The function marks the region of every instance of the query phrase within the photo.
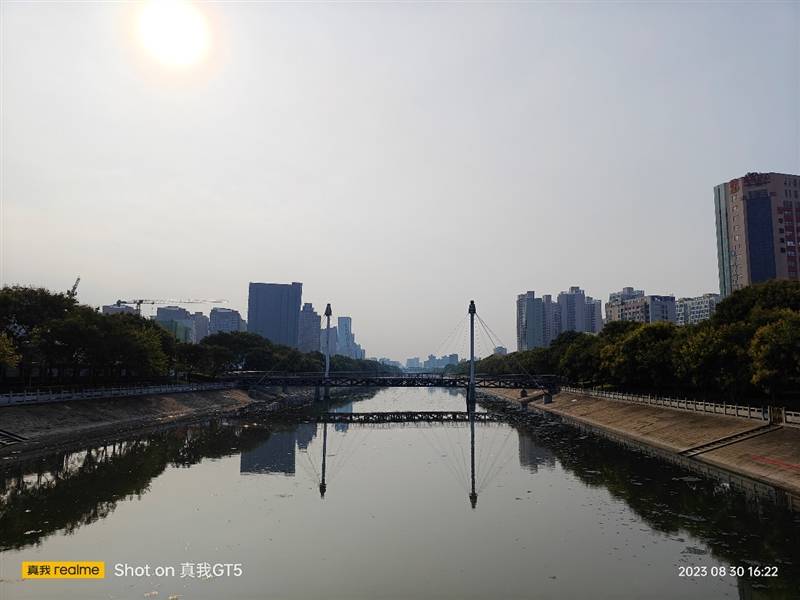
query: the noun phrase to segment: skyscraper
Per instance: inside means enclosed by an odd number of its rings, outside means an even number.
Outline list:
[[[212,334],[223,332],[236,332],[246,330],[242,327],[244,323],[239,312],[235,310],[226,308],[216,307],[211,309],[209,323],[209,333]]]
[[[586,324],[587,311],[586,308],[586,297],[584,292],[580,287],[572,286],[569,291],[559,293],[558,298],[558,302],[561,313],[561,331],[577,331],[581,332],[588,331]]]
[[[204,338],[209,335],[209,326],[210,322],[209,317],[200,312],[193,313],[195,336],[195,342],[198,343]]]
[[[529,291],[517,296],[517,350],[522,351],[547,346],[561,333],[560,308],[558,304],[553,303],[550,295],[545,295],[541,298],[536,298],[535,292]]]
[[[296,282],[289,284],[263,283],[251,283],[249,285],[248,310],[248,331],[258,334],[274,343],[296,348],[298,344],[298,331],[299,317],[302,293],[302,283]]]
[[[751,284],[772,279],[798,279],[797,243],[800,236],[800,175],[772,173],[751,173],[716,186],[714,192],[720,294],[725,297],[735,291]]]
[[[318,352],[320,349],[320,333],[321,317],[314,309],[312,303],[304,303],[299,315],[298,332],[298,349],[303,352]]]

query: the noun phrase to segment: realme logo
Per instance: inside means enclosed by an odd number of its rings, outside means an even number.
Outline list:
[[[21,569],[21,575],[23,579],[101,579],[105,577],[105,566],[104,562],[93,562],[82,561],[78,562],[22,562]]]

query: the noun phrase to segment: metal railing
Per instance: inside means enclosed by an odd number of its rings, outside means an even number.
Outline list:
[[[140,396],[157,394],[207,391],[232,388],[236,385],[230,381],[220,383],[201,383],[166,385],[89,388],[79,390],[58,391],[46,390],[31,390],[20,393],[14,393],[0,394],[0,406],[39,404],[77,400]]]
[[[768,422],[770,421],[769,409],[765,407],[742,406],[731,404],[722,404],[688,399],[684,399],[656,396],[646,396],[600,390],[591,388],[581,388],[562,386],[561,390],[566,392],[577,393],[588,396],[670,408],[697,412],[733,416]],[[789,422],[790,414],[796,423],[800,424],[800,413],[784,411],[784,422]]]

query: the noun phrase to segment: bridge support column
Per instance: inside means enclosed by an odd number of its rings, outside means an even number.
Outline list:
[[[320,402],[321,398],[320,386],[318,384],[316,387],[315,385],[314,402],[316,403]]]
[[[475,390],[475,366],[474,343],[474,321],[476,310],[474,300],[471,300],[469,306],[468,312],[470,317],[470,363],[469,380],[467,392],[467,406],[469,412],[474,412],[476,403]]]
[[[551,404],[552,402],[552,394],[548,391],[544,393],[543,400],[543,404]]]

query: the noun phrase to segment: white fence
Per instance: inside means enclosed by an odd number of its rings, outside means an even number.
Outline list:
[[[176,393],[205,391],[235,388],[235,384],[230,382],[210,383],[145,386],[115,387],[94,388],[79,390],[62,391],[58,392],[48,390],[19,393],[0,394],[0,406],[38,404],[76,400],[142,396],[146,395]]]
[[[734,416],[768,422],[770,422],[769,409],[728,404],[720,404],[695,400],[653,396],[643,396],[617,392],[612,392],[586,388],[578,388],[563,386],[562,391],[577,393],[589,396],[665,407],[696,412]],[[784,422],[793,423],[789,420],[790,416],[800,425],[800,413],[784,411]]]

